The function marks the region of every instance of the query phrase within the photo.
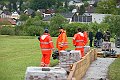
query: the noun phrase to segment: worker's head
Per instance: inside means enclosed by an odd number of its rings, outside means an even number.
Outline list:
[[[63,27],[61,25],[59,28],[59,32],[62,32],[63,31]]]
[[[78,32],[82,32],[81,28],[78,28],[77,30]]]
[[[46,28],[44,31],[44,33],[49,33],[49,30]]]

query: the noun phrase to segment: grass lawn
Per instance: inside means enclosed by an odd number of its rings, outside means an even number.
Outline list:
[[[110,80],[120,80],[120,58],[117,58],[109,67],[108,75],[109,79]]]
[[[41,54],[39,46],[39,42],[37,38],[38,37],[24,36],[9,36],[5,35],[7,36],[0,35],[0,80],[24,80],[24,77],[26,69],[29,66],[39,66],[41,57]],[[74,47],[72,45],[72,38],[68,38],[69,42],[69,46],[71,46],[67,49],[74,49]],[[51,66],[53,66],[57,64],[58,62],[57,60],[53,60],[51,57]],[[54,45],[55,45],[56,39],[56,37],[53,38]]]

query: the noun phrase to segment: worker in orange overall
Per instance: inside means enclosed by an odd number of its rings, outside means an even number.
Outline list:
[[[87,31],[85,31],[83,32],[84,36],[84,38],[85,46],[88,42],[88,35]]]
[[[78,33],[75,34],[73,38],[73,45],[75,46],[75,50],[80,50],[81,54],[81,58],[82,57],[84,56],[84,52],[85,40],[84,34],[82,32],[81,28],[79,28],[77,29]]]
[[[66,50],[64,49],[68,48],[68,42],[66,32],[62,27],[59,27],[59,35],[57,39],[56,46],[57,47],[59,52],[62,50]]]
[[[45,29],[44,34],[40,37],[39,38],[41,51],[42,53],[41,65],[39,66],[44,67],[48,67],[50,64],[50,59],[52,50],[54,50],[54,48],[53,44],[52,39],[48,31],[48,29]]]

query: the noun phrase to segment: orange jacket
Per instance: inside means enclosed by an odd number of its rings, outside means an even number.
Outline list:
[[[51,36],[49,35],[51,34],[45,33],[40,37],[40,46],[43,54],[44,53],[50,53],[53,48],[54,48]]]
[[[84,38],[84,34],[80,32],[78,32],[78,33],[74,35],[73,40],[73,45],[77,47],[78,46],[84,46],[85,44]]]
[[[86,31],[83,32],[84,36],[85,46],[88,42],[88,35]]]
[[[82,58],[84,55],[84,47],[85,43],[84,38],[84,34],[80,32],[78,32],[78,33],[74,35],[73,40],[73,45],[76,47],[75,50],[80,50]]]
[[[57,39],[56,46],[60,52],[60,50],[66,50],[64,49],[68,48],[68,42],[66,32],[63,30],[59,35]]]

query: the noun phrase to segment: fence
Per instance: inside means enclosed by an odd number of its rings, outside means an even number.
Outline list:
[[[74,63],[72,68],[68,76],[67,80],[81,80],[82,78],[85,74],[88,68],[93,61],[97,59],[97,54],[96,49],[94,49],[90,50],[80,61]]]

